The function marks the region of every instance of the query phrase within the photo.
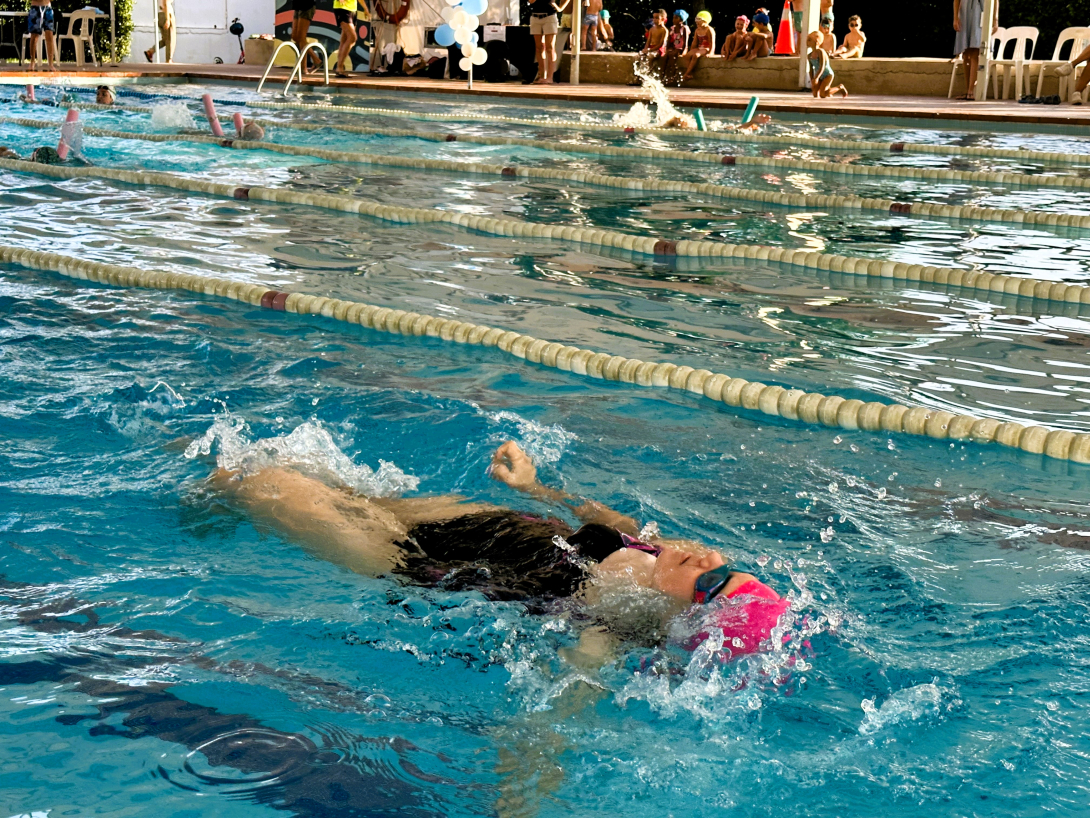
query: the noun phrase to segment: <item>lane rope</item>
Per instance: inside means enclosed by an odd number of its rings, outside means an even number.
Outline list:
[[[157,186],[232,199],[294,204],[362,215],[397,224],[444,223],[494,236],[545,239],[623,250],[648,256],[675,256],[716,259],[750,259],[840,273],[936,285],[1076,304],[1090,304],[1090,285],[1049,281],[962,268],[938,267],[758,245],[740,245],[702,240],[674,241],[601,229],[531,223],[526,221],[425,208],[385,205],[353,197],[319,193],[303,193],[283,188],[245,187],[189,178],[167,173],[93,167],[72,167],[40,164],[20,160],[0,159],[0,168],[57,179],[90,178],[108,179],[138,186]],[[224,140],[237,147],[261,148],[265,143]]]
[[[343,162],[449,172],[499,175],[507,177],[541,178],[616,189],[697,194],[714,198],[811,209],[840,209],[973,222],[986,221],[1024,225],[1090,229],[1090,215],[896,201],[889,199],[823,194],[787,193],[771,190],[765,191],[708,183],[617,177],[586,172],[547,169],[530,166],[505,166],[473,162],[422,159],[349,151],[334,151],[316,147],[287,145],[266,141],[253,144],[230,139],[230,146],[221,138],[195,134],[151,134],[112,130],[84,125],[84,133],[91,136],[157,142],[180,141],[251,149],[256,145],[271,152]],[[605,147],[601,152],[589,147],[572,149],[573,153],[599,153],[618,156],[624,149],[643,158],[654,158],[655,151]],[[44,120],[0,118],[0,123],[44,129],[58,127],[57,123]],[[557,150],[544,141],[499,139],[493,144],[527,144],[547,150]],[[324,125],[295,123],[286,127],[302,130],[324,130]],[[284,127],[283,123],[267,120],[253,120],[266,128]],[[389,136],[413,136],[413,131],[392,131]],[[370,133],[379,133],[383,129],[365,129]],[[433,141],[455,141],[434,137]]]
[[[1090,154],[944,145],[904,142],[890,143],[793,135],[778,136],[727,131],[706,131],[624,126],[615,123],[583,122],[455,113],[429,113],[387,108],[306,103],[296,103],[255,100],[248,103],[249,107],[271,109],[321,110],[432,121],[461,123],[469,121],[476,122],[512,124],[544,128],[607,132],[617,135],[630,135],[639,133],[730,142],[798,147],[803,146],[828,150],[866,151],[1012,159],[1026,161],[1090,164]]]
[[[588,350],[496,328],[329,297],[272,290],[263,285],[218,278],[92,262],[58,254],[0,245],[0,262],[112,286],[187,291],[236,300],[267,309],[306,315],[318,315],[388,333],[436,337],[448,342],[494,347],[515,357],[574,374],[648,387],[669,388],[701,395],[724,404],[804,423],[853,430],[892,432],[936,439],[998,444],[1057,459],[1090,464],[1090,434],[954,413],[920,406],[861,401],[755,382],[677,364],[650,362]]]

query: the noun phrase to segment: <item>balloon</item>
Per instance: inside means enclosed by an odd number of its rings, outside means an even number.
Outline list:
[[[477,66],[482,65],[488,60],[488,51],[484,48],[476,48],[472,55],[470,57],[472,63]]]
[[[455,9],[449,6],[446,6],[441,9],[440,14],[444,22],[448,23],[453,17],[455,13]]]
[[[488,3],[487,0],[462,0],[462,8],[464,8],[468,14],[478,16],[484,14],[488,7]]]
[[[472,34],[470,42],[472,42],[476,46],[479,42],[479,36],[475,30]]]
[[[457,6],[462,1],[460,0],[446,0],[447,5],[450,6]]]
[[[466,19],[462,26],[471,30],[476,30],[480,25],[480,20],[476,15],[468,14],[467,15]]]
[[[472,58],[475,52],[476,48],[475,44],[470,43],[466,43],[461,46],[461,53],[463,57]]]
[[[459,28],[454,31],[454,38],[456,43],[463,46],[471,42],[471,39],[474,32],[464,28]]]
[[[451,28],[456,30],[465,27],[464,24],[469,16],[460,8],[455,10],[454,14],[448,22],[448,23]]]
[[[460,69],[467,72],[471,70],[473,64],[469,58],[464,57],[460,59],[459,64]]]
[[[436,42],[441,46],[447,47],[451,45],[455,42],[455,31],[451,28],[449,24],[444,24],[437,28],[434,35]]]

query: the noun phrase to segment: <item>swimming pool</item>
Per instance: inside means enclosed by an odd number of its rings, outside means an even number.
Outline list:
[[[6,443],[0,465],[5,660],[0,666],[4,803],[9,813],[164,812],[212,814],[614,815],[628,809],[675,816],[717,806],[759,816],[789,809],[802,816],[1084,814],[1087,797],[1087,466],[991,445],[808,426],[688,396],[575,377],[480,348],[374,332],[325,318],[287,315],[189,293],[102,287],[13,266],[0,268],[0,402]],[[646,360],[663,360],[802,389],[1087,431],[1087,308],[740,261],[645,256],[542,239],[511,240],[442,225],[400,226],[304,206],[238,201],[89,179],[58,180],[2,170],[1,242],[105,262],[212,275],[467,320]],[[795,599],[796,627],[809,635],[809,650],[782,649],[722,666],[705,655],[633,646],[600,670],[577,670],[556,658],[577,636],[571,617],[349,573],[260,528],[206,489],[213,458],[295,464],[365,491],[450,492],[544,512],[484,475],[492,448],[511,437],[532,451],[547,482],[600,499],[670,534],[709,541]],[[157,169],[236,184],[346,193],[385,203],[607,228],[643,235],[819,249],[846,255],[961,266],[1074,283],[1086,281],[1085,231],[844,211],[816,211],[552,182],[380,168],[209,146],[86,137],[83,153],[98,166]],[[285,144],[760,187],[1086,213],[1079,192],[686,165],[283,127],[268,137]],[[1088,152],[1086,138],[784,123],[774,133]],[[709,149],[699,138],[412,121],[421,131],[537,137],[656,148]],[[822,159],[1083,175],[1082,166],[824,152]],[[148,112],[84,110],[88,126],[152,132]],[[0,141],[24,154],[56,133],[0,123]],[[504,114],[607,120],[613,113],[504,104]],[[482,103],[410,98],[396,108],[481,113]],[[61,110],[9,103],[7,115],[60,121]],[[315,113],[261,110],[271,120],[318,121]],[[389,94],[331,101],[391,106]],[[252,100],[251,93],[215,87],[216,99]],[[331,112],[330,125],[377,120]],[[169,88],[194,100],[207,88]],[[178,125],[174,106],[157,121]]]

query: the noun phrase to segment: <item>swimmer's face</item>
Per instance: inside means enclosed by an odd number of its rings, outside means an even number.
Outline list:
[[[722,566],[725,562],[721,555],[714,551],[708,550],[698,553],[666,546],[655,560],[651,577],[651,586],[683,605],[692,604],[696,579],[706,572]]]
[[[745,24],[743,20],[739,18],[740,19],[736,19],[735,28],[736,32],[741,33],[745,32]]]
[[[660,14],[656,13],[653,16],[653,21],[656,26],[660,26],[664,25],[665,21],[665,16]]]
[[[675,14],[672,19],[673,25],[677,26],[682,25],[682,20],[680,16]]]
[[[821,22],[820,28],[823,33],[830,33],[830,23],[826,20]]]
[[[96,103],[102,105],[112,105],[114,101],[114,95],[108,88],[101,88],[97,90],[96,97]]]

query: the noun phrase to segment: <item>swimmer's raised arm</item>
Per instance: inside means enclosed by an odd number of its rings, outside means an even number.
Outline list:
[[[544,486],[537,478],[536,469],[530,457],[513,441],[507,441],[498,448],[493,456],[490,471],[492,477],[510,487],[543,501],[567,507],[583,522],[607,525],[632,536],[638,536],[639,527],[636,521],[596,501],[577,497],[567,492]]]

